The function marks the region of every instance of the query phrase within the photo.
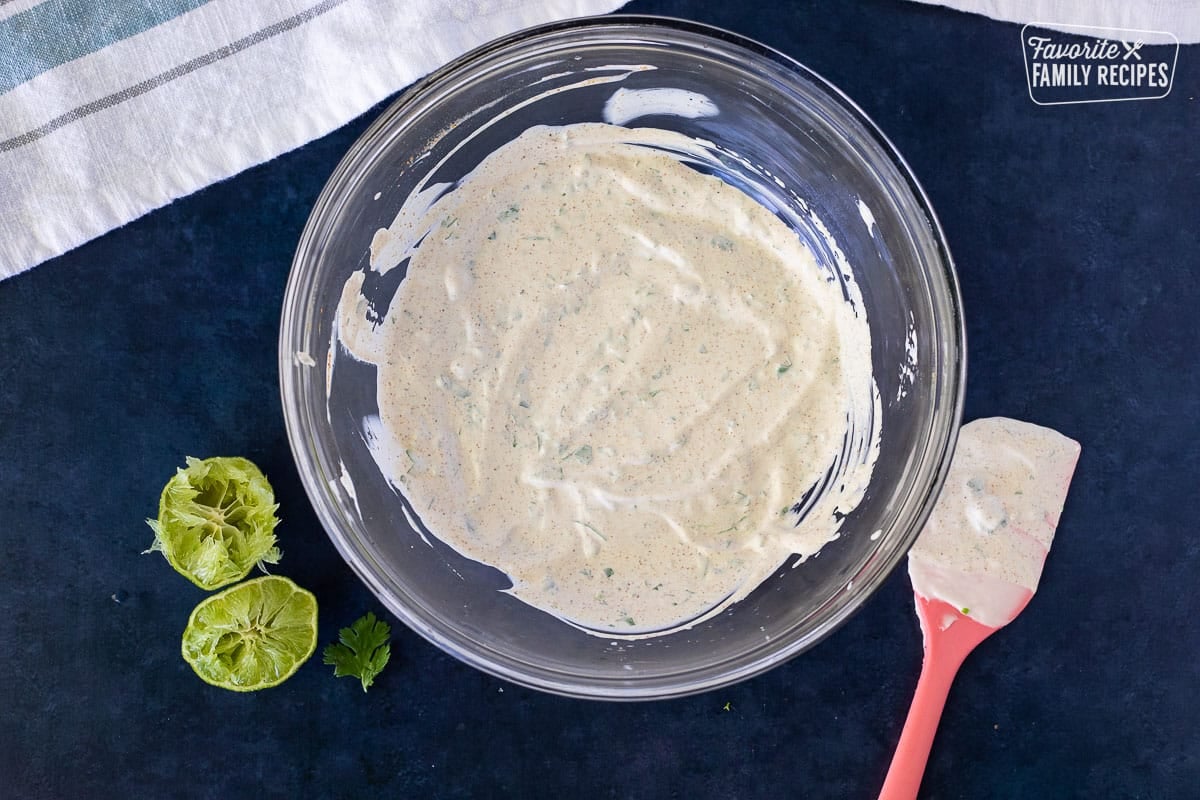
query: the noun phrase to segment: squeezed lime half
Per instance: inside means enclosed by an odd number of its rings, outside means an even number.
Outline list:
[[[238,584],[204,600],[193,610],[182,638],[182,655],[198,675],[209,684],[234,691],[245,692],[276,686],[292,675],[314,653],[317,642],[317,603],[314,595],[285,577],[268,575]]]
[[[180,468],[162,490],[157,520],[146,520],[156,536],[148,552],[161,551],[173,568],[202,589],[213,590],[245,578],[255,564],[278,562],[281,556],[274,533],[278,521],[273,489],[260,469],[247,459],[236,457],[215,457],[202,460],[188,456],[186,468]]]

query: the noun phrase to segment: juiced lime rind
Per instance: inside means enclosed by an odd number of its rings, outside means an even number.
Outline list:
[[[248,692],[275,686],[289,678],[315,652],[317,641],[317,603],[314,595],[285,577],[268,575],[233,586],[204,600],[193,610],[182,637],[181,650],[183,657],[201,679],[214,686],[240,692]]]
[[[275,527],[279,524],[273,490],[264,474],[249,460],[236,457],[215,457],[202,460],[188,456],[187,462],[165,486],[161,495],[158,520],[146,520],[156,536],[148,552],[161,551],[175,570],[204,590],[214,590],[245,578],[255,564],[278,563],[282,553],[276,546]]]

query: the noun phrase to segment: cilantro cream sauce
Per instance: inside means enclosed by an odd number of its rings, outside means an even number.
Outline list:
[[[926,598],[944,600],[987,626],[1006,625],[1021,609],[1038,587],[1045,560],[1050,549],[1080,450],[1079,443],[1049,428],[1007,418],[995,417],[976,420],[963,426],[941,495],[926,525],[909,554],[909,572],[915,591]]]
[[[871,374],[871,337],[857,287],[817,261],[792,228],[744,192],[683,162],[699,152],[695,141],[668,131],[590,124],[533,128],[493,153],[455,186],[435,185],[411,197],[392,224],[372,241],[372,269],[381,273],[408,261],[405,276],[381,323],[362,295],[363,273],[356,273],[343,289],[337,336],[352,356],[378,366],[379,420],[370,422],[372,453],[385,476],[403,493],[430,532],[462,554],[507,573],[515,597],[598,635],[641,637],[666,633],[705,619],[744,597],[795,554],[808,558],[839,534],[840,520],[860,502],[871,476],[879,441],[879,399]]]

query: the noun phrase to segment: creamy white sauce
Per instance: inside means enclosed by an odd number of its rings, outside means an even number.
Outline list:
[[[636,119],[651,115],[669,115],[692,119],[717,116],[719,108],[706,95],[675,88],[630,89],[622,87],[613,92],[603,109],[603,117],[606,122],[616,125],[624,125]]]
[[[857,202],[859,213],[871,236],[874,237],[877,233],[877,224],[872,212],[867,204],[860,197]]]
[[[900,363],[895,400],[898,402],[908,395],[916,376],[918,353],[915,322],[912,312],[909,311],[905,340],[905,353],[904,360]]]
[[[364,426],[368,445],[385,475],[409,500],[429,531],[461,553],[507,573],[515,596],[590,631],[629,637],[662,634],[708,617],[748,594],[793,553],[809,557],[838,535],[841,518],[858,504],[870,480],[878,445],[879,399],[872,377],[870,335],[858,290],[819,266],[793,230],[746,194],[681,162],[696,158],[697,142],[667,131],[584,124],[560,128],[534,127],[490,156],[452,189],[435,185],[415,195],[371,245],[373,269],[384,272],[408,259],[408,271],[381,324],[362,293],[362,272],[346,283],[339,309],[338,334],[350,354],[378,366],[379,419]]]
[[[1078,443],[1051,429],[1006,418],[986,418],[963,425],[944,488],[929,520],[909,554],[909,571],[915,591],[928,599],[941,599],[988,626],[1006,625],[1037,588],[1045,559],[1050,548],[1080,449]]]

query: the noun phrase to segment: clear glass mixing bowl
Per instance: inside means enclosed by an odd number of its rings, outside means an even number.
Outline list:
[[[280,340],[282,402],[291,444],[303,482],[319,518],[342,556],[387,607],[420,635],[469,664],[516,683],[567,695],[611,699],[661,698],[703,691],[753,676],[818,643],[860,606],[903,558],[931,510],[951,455],[961,414],[965,348],[960,295],[946,244],[927,198],[898,153],[860,108],[822,78],[779,52],[727,32],[679,20],[617,16],[575,20],[525,31],[483,46],[448,65],[405,93],[355,142],[322,191],[298,245],[284,303]],[[620,88],[678,88],[706,95],[720,110],[716,116],[694,119],[657,113],[630,124],[672,129],[709,142],[738,157],[724,158],[715,172],[777,210],[825,261],[837,256],[813,219],[819,220],[851,266],[866,305],[883,416],[879,458],[865,500],[844,522],[842,536],[797,568],[785,564],[750,596],[706,623],[663,637],[632,641],[590,636],[504,593],[506,576],[460,555],[410,525],[403,498],[385,482],[363,442],[362,419],[377,412],[375,368],[331,351],[336,305],[349,274],[367,267],[372,235],[389,224],[414,186],[437,164],[436,180],[452,182],[530,125],[603,121],[604,103]],[[393,291],[404,269],[396,269],[376,291]]]

